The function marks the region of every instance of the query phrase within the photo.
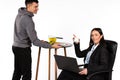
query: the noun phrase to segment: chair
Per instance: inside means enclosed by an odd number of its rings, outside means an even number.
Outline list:
[[[91,79],[93,76],[101,74],[105,74],[105,79],[103,80],[112,80],[112,75],[113,67],[115,60],[117,48],[118,43],[114,41],[108,40],[106,40],[107,48],[110,54],[109,55],[109,70],[108,71],[104,71],[96,72],[92,74],[87,77],[87,80],[91,80]]]

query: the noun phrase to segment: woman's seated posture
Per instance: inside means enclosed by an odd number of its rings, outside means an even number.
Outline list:
[[[81,51],[80,48],[80,39],[78,42],[74,42],[74,44],[75,52],[77,57],[82,58],[84,57],[84,61],[85,65],[84,64],[84,69],[77,74],[77,73],[72,72],[64,70],[59,74],[61,75],[59,75],[57,80],[87,80],[86,77],[91,74],[95,72],[103,70],[107,70],[108,68],[108,51],[106,47],[106,43],[105,42],[103,33],[101,29],[99,28],[96,28],[92,29],[90,36],[90,38],[89,47],[86,49]],[[98,74],[100,75],[95,75],[95,76],[90,79],[92,80],[104,80],[104,75],[106,74]],[[75,40],[76,36],[74,34],[73,40]]]

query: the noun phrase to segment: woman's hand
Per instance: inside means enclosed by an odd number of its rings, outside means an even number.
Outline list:
[[[87,75],[88,71],[87,72],[87,68],[84,68],[83,70],[78,73],[81,75]]]
[[[77,45],[80,41],[80,39],[76,37],[77,36],[73,34],[73,40]]]

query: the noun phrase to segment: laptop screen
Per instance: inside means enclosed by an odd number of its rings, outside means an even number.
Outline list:
[[[54,55],[56,63],[59,69],[61,69],[71,71],[77,73],[80,71],[79,67],[78,66],[76,58],[71,57],[67,57],[58,55]]]

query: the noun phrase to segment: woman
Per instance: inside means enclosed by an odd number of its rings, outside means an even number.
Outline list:
[[[74,42],[74,45],[76,56],[80,58],[84,57],[84,61],[85,65],[84,64],[84,69],[77,74],[77,73],[67,71],[63,70],[60,74],[57,80],[88,80],[86,79],[87,77],[87,76],[95,72],[103,70],[107,70],[108,68],[108,53],[105,42],[103,33],[101,29],[99,28],[95,28],[93,29],[92,30],[90,36],[90,38],[89,47],[86,49],[82,51],[80,49],[80,41],[76,42]],[[97,75],[91,78],[91,80],[104,80],[104,74],[99,74],[101,75]],[[74,34],[73,40],[75,40],[76,36]]]

